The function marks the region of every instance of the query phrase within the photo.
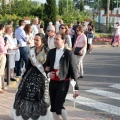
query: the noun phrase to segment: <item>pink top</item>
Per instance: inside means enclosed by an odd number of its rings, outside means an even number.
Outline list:
[[[6,54],[7,53],[8,45],[5,45],[4,40],[1,34],[0,35],[0,54]]]
[[[85,34],[83,32],[82,34],[78,36],[76,40],[75,47],[84,47],[86,42],[87,42],[87,38]]]

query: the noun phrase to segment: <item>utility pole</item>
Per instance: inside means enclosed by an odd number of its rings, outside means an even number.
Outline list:
[[[109,12],[110,4],[110,0],[107,0],[107,10],[106,23],[106,30],[108,33],[109,27]]]

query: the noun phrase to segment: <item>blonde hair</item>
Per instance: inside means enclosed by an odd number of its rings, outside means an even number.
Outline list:
[[[11,25],[7,25],[5,28],[5,33],[7,33],[9,29],[12,29],[13,31],[13,27]]]

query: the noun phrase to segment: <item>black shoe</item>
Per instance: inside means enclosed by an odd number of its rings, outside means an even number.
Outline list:
[[[79,78],[83,78],[83,76],[79,76],[81,77],[77,77]]]
[[[18,81],[16,79],[12,78],[9,79],[12,81]]]
[[[80,76],[80,78],[83,78],[83,76]]]

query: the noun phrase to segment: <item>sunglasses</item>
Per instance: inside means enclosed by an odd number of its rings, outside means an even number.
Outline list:
[[[47,30],[47,32],[50,32],[50,30]]]
[[[61,29],[67,29],[62,27],[61,27]]]

